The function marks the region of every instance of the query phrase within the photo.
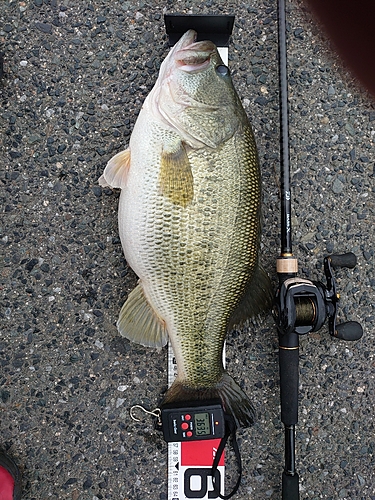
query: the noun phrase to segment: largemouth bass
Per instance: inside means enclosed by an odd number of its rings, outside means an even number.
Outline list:
[[[270,306],[271,300],[269,279],[258,263],[260,228],[260,176],[256,147],[250,124],[232,83],[229,70],[223,63],[214,44],[209,41],[196,42],[196,33],[190,29],[177,43],[162,63],[157,81],[144,103],[133,130],[128,149],[119,153],[109,161],[99,181],[101,185],[121,189],[118,215],[120,236],[126,260],[139,277],[139,284],[129,295],[121,310],[117,324],[120,335],[145,346],[161,347],[171,340],[178,367],[178,378],[164,396],[164,403],[202,399],[221,398],[225,411],[234,416],[237,426],[248,426],[254,421],[254,409],[247,396],[223,368],[222,355],[224,341],[228,328]]]

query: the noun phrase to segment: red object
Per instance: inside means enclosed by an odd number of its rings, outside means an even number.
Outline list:
[[[181,444],[181,466],[192,466],[196,467],[203,466],[212,466],[215,455],[220,443],[221,439],[212,439],[208,440],[183,442]],[[224,452],[221,457],[218,465],[223,466],[224,464]]]
[[[189,431],[186,433],[187,437],[192,437],[193,433],[190,431]]]
[[[21,477],[20,472],[15,462],[4,452],[0,452],[0,500],[21,500]]]
[[[181,424],[181,428],[184,430],[187,430],[189,427],[188,423],[184,422]]]
[[[373,57],[375,49],[375,33],[374,29],[375,9],[375,0],[305,0],[321,22],[327,33],[333,42],[339,54],[344,60],[352,71],[367,89],[375,96],[375,67]]]
[[[0,500],[13,500],[14,498],[13,494],[14,492],[14,479],[8,470],[0,466]]]
[[[190,414],[186,414],[185,416],[185,420],[190,421],[191,419],[191,415]]]

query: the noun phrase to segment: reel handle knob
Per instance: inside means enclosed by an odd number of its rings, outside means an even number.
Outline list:
[[[334,254],[329,256],[328,258],[330,261],[332,266],[336,268],[339,267],[353,268],[355,267],[357,263],[357,259],[355,254],[351,252],[347,252],[349,253],[341,254]]]
[[[335,337],[347,341],[355,341],[361,338],[363,334],[363,330],[361,325],[358,322],[352,321],[347,322],[336,325]]]

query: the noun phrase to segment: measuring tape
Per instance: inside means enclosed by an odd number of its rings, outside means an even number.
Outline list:
[[[206,500],[219,498],[213,487],[211,475],[214,459],[223,435],[225,426],[221,404],[205,406],[203,402],[197,402],[197,405],[180,407],[176,404],[167,410],[167,414],[162,412],[163,428],[164,436],[168,444],[168,500],[180,500],[197,499]],[[214,42],[218,47],[218,51],[224,64],[228,65],[228,47],[220,47],[228,42],[234,22],[234,16],[191,16],[165,15],[166,28],[171,44],[175,43],[184,32],[191,28],[201,33],[214,33]],[[168,385],[171,386],[177,375],[177,366],[171,343],[168,343]],[[224,493],[224,481],[225,469],[223,453],[215,470],[215,484],[217,489]],[[225,362],[225,349],[222,356]]]
[[[208,500],[219,498],[214,491],[211,475],[212,464],[221,440],[219,437],[214,439],[209,439],[189,441],[178,441],[168,442],[168,500],[184,500],[193,499]],[[169,341],[168,348],[168,385],[171,386],[177,375],[177,366],[172,347]],[[215,482],[220,486],[220,491],[224,493],[224,481],[225,471],[224,452],[217,467]],[[228,47],[218,47],[218,51],[224,64],[228,65]],[[225,360],[225,349],[223,355],[223,363]]]

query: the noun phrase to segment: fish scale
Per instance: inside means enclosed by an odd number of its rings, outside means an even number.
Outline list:
[[[256,237],[259,230],[259,177],[256,169],[245,174],[241,171],[242,159],[236,162],[239,167],[235,173],[232,162],[231,170],[224,166],[221,158],[233,152],[237,138],[233,138],[219,151],[211,152],[210,159],[202,161],[199,154],[191,154],[190,159],[197,188],[194,201],[186,210],[173,205],[155,190],[154,195],[147,203],[154,208],[144,221],[144,227],[139,230],[143,236],[139,243],[141,250],[140,257],[144,271],[150,277],[147,288],[150,299],[161,316],[166,317],[165,309],[173,311],[169,331],[175,351],[181,350],[184,361],[181,369],[191,385],[198,386],[205,380],[204,373],[212,369],[217,376],[217,367],[222,348],[222,340],[225,335],[228,315],[239,297],[257,259]],[[244,211],[239,203],[240,184],[247,184],[243,191],[253,194]],[[237,255],[237,244],[247,249]],[[208,183],[207,172],[216,174]],[[177,268],[168,268],[171,263],[177,263]],[[167,222],[162,214],[169,213]],[[184,305],[178,310],[174,304]],[[209,239],[211,248],[205,244]],[[165,245],[156,245],[160,240]]]
[[[233,304],[237,302],[247,280],[249,274],[256,261],[256,248],[250,244],[258,230],[257,211],[257,205],[256,201],[253,212],[248,210],[245,217],[241,217],[237,197],[231,194],[238,191],[237,183],[241,182],[241,175],[235,180],[233,173],[225,182],[216,168],[216,177],[213,181],[212,191],[216,190],[215,195],[220,201],[220,207],[216,210],[212,207],[210,190],[207,190],[206,203],[210,204],[211,209],[206,217],[207,227],[202,220],[198,227],[202,227],[202,241],[209,239],[212,244],[212,248],[206,250],[204,259],[207,266],[207,272],[196,280],[189,278],[192,291],[192,298],[187,303],[181,316],[181,324],[178,332],[175,350],[180,348],[184,355],[186,377],[191,385],[199,386],[202,382],[202,374],[214,368],[217,375],[217,367],[221,358],[222,342],[226,331],[228,316],[233,308]],[[189,319],[189,312],[199,303],[199,323],[195,330],[196,334],[192,337],[192,323]],[[248,253],[243,252],[240,259],[235,254],[237,249],[233,247],[233,242],[247,245]],[[222,151],[218,153],[216,160],[219,164]],[[200,355],[196,355],[200,346],[204,346]],[[238,217],[242,220],[240,225],[235,222]],[[200,206],[205,206],[203,199]],[[195,226],[191,226],[193,234]],[[183,290],[183,297],[187,296]]]

